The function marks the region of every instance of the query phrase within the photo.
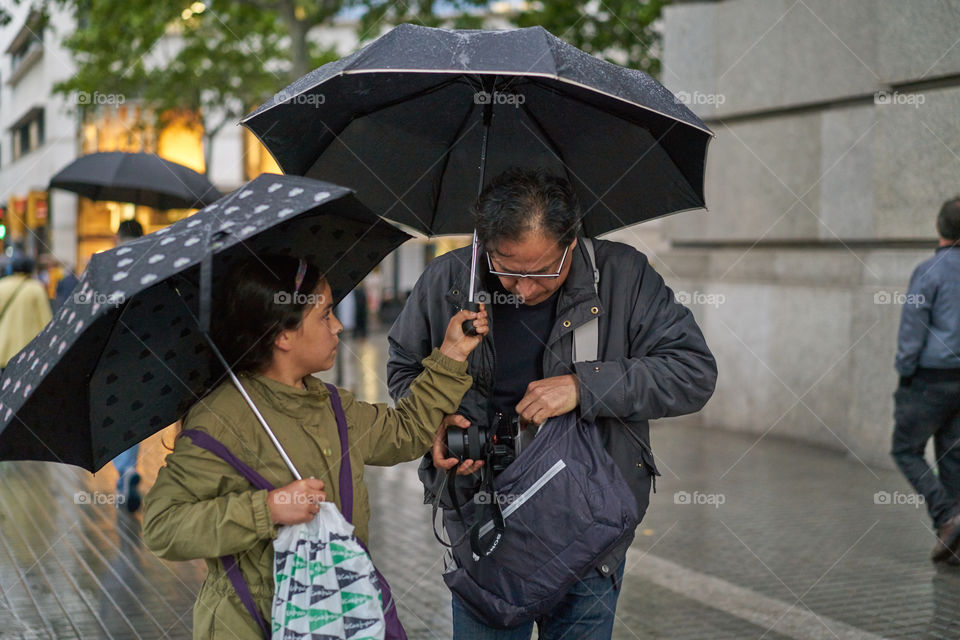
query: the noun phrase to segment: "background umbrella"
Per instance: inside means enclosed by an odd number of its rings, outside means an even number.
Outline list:
[[[94,471],[131,446],[178,419],[183,411],[208,391],[223,367],[212,366],[211,350],[195,319],[200,312],[201,265],[212,254],[212,279],[214,286],[240,257],[273,252],[305,258],[326,272],[337,301],[354,286],[385,256],[409,237],[362,206],[347,188],[300,177],[264,175],[207,208],[162,230],[93,257],[71,298],[50,323],[22,352],[11,360],[0,382],[0,459],[28,459],[66,462]]]
[[[379,214],[431,235],[471,232],[468,208],[476,197],[484,172],[490,177],[511,166],[544,167],[569,178],[585,211],[585,232],[591,236],[676,211],[704,207],[703,182],[706,148],[712,135],[703,123],[665,88],[644,73],[604,62],[558,39],[540,27],[502,31],[454,31],[403,24],[351,55],[321,67],[284,89],[242,121],[265,144],[285,172],[341,181],[355,188],[360,199]]]
[[[197,208],[207,206],[222,196],[205,176],[187,167],[150,153],[102,152],[82,156],[57,173],[50,181],[50,187],[64,189],[94,200],[106,200],[131,203],[162,209]]]

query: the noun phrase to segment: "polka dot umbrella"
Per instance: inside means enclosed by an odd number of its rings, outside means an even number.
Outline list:
[[[10,361],[0,380],[0,460],[27,459],[70,463],[94,472],[124,450],[170,424],[220,380],[223,370],[213,365],[212,350],[199,326],[202,262],[210,265],[213,288],[241,257],[278,252],[308,260],[326,273],[336,301],[349,291],[390,252],[410,237],[370,212],[347,188],[307,178],[265,174],[193,215],[159,231],[93,257],[71,297],[44,330]]]

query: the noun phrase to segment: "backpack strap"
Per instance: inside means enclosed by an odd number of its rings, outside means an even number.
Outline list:
[[[274,486],[257,472],[239,459],[221,442],[207,433],[194,429],[182,431],[180,436],[186,436],[190,438],[193,444],[219,457],[229,464],[249,481],[258,489],[273,490]],[[227,576],[244,606],[254,619],[260,629],[265,640],[269,640],[271,635],[268,624],[257,607],[251,592],[241,573],[235,555],[231,554],[219,557]]]
[[[588,362],[597,360],[599,340],[599,317],[594,316],[591,320],[575,329],[572,354],[572,362],[583,361]],[[598,293],[599,271],[596,266],[595,251],[592,239],[585,237],[579,239],[585,247],[589,262],[594,274],[594,290]]]

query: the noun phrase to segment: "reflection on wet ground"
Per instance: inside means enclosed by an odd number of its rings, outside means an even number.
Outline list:
[[[767,436],[757,443],[755,437],[673,425],[663,420],[653,428],[653,444],[662,477],[628,559],[614,637],[630,638],[960,638],[960,568],[930,565],[927,556],[935,541],[924,509],[910,503],[907,484],[894,470],[872,469],[836,453]],[[140,542],[140,514],[131,515],[113,505],[114,472],[111,465],[95,475],[75,468],[45,463],[0,462],[0,638],[190,638],[192,606],[205,571],[202,562],[169,563],[155,558]],[[442,550],[430,530],[430,509],[424,505],[414,463],[391,468],[367,468],[373,514],[371,547],[376,561],[391,582],[410,638],[451,638],[449,595],[441,580]],[[383,335],[361,343],[343,343],[343,383],[367,400],[385,400]],[[168,430],[142,444],[139,465],[148,489],[173,436]]]

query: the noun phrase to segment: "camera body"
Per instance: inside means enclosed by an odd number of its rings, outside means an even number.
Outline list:
[[[487,468],[496,476],[514,461],[520,452],[520,419],[518,415],[509,416],[497,411],[491,426],[480,426],[474,422],[466,429],[447,430],[446,441],[450,455],[462,461],[466,459],[483,460]]]

